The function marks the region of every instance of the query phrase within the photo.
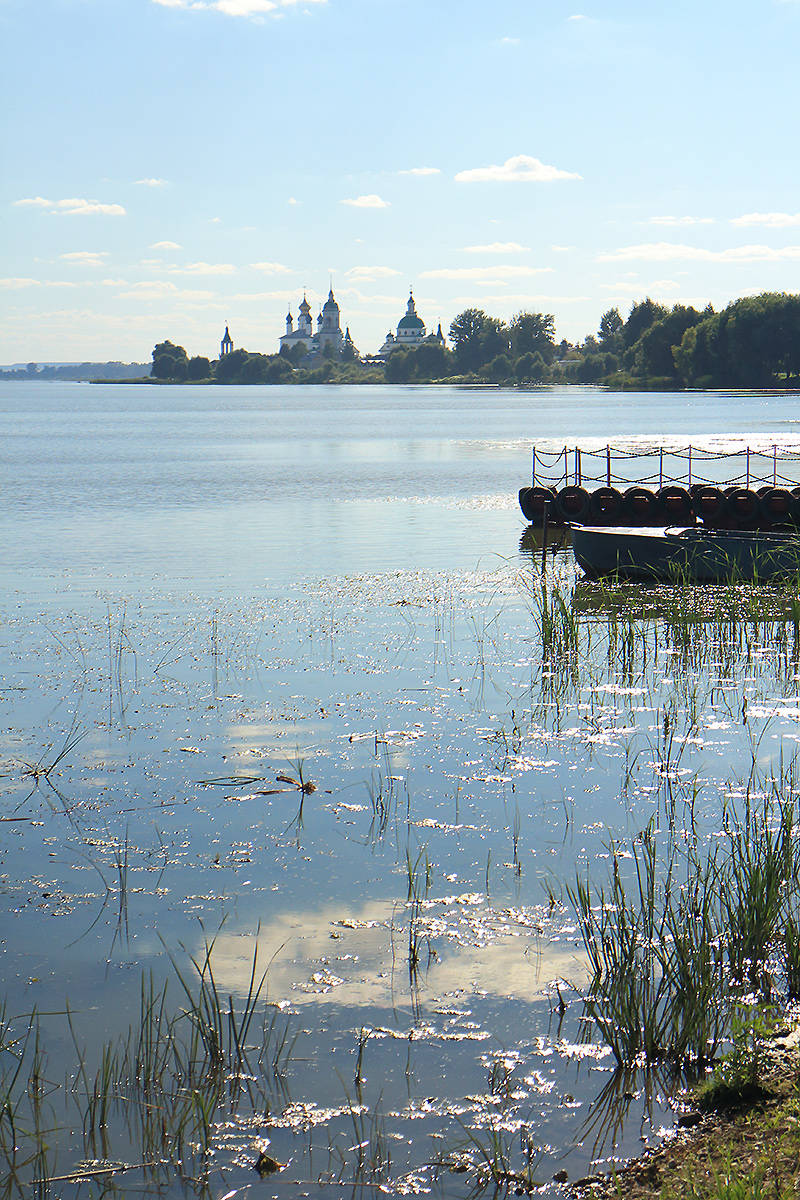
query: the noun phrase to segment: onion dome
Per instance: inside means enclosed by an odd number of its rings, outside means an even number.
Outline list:
[[[299,312],[305,315],[309,315],[311,311],[311,308],[308,302],[305,293],[303,299],[303,300],[299,307]]]
[[[331,288],[328,298],[323,307],[323,312],[339,312],[339,307],[335,299]]]

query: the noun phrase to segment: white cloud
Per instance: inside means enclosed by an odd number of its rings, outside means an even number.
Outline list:
[[[665,262],[682,260],[727,263],[775,262],[800,259],[800,246],[789,246],[777,250],[763,245],[749,245],[717,251],[685,245],[661,242],[634,245],[598,255],[596,261],[630,261],[639,260],[657,262]]]
[[[100,267],[104,265],[103,259],[109,256],[107,252],[78,251],[74,252],[64,253],[59,256],[62,260],[78,265],[93,267]]]
[[[428,270],[421,272],[421,278],[434,279],[469,280],[482,281],[496,281],[526,277],[552,272],[552,268],[542,267],[537,268],[519,265],[504,264],[491,267],[445,268]]]
[[[50,280],[39,280],[31,278],[22,277],[18,278],[8,278],[0,279],[0,289],[9,290],[19,290],[31,287],[59,288],[63,289],[70,288],[77,288],[79,285],[72,281]]]
[[[416,167],[408,169],[398,171],[398,174],[402,175],[421,176],[419,177],[430,176],[441,174],[441,170],[439,168],[431,167]]]
[[[291,302],[297,299],[297,293],[295,289],[284,289],[253,293],[236,293],[229,297],[232,302],[242,303],[272,301]]]
[[[234,273],[236,268],[231,264],[210,264],[202,261],[188,264],[182,267],[170,267],[170,274],[202,275],[228,275]]]
[[[41,286],[41,281],[32,278],[24,277],[9,277],[5,278],[0,278],[0,289],[7,290],[18,290],[33,287]]]
[[[757,225],[772,228],[786,228],[800,225],[800,213],[791,214],[771,212],[773,213],[754,213],[746,214],[731,220],[731,224],[735,226],[752,226]]]
[[[376,280],[400,275],[399,270],[384,266],[358,266],[349,269],[345,273],[346,277],[350,279],[353,283],[361,283],[372,282]]]
[[[235,17],[257,18],[267,14],[280,15],[280,10],[295,6],[301,0],[152,0],[159,6],[190,11],[216,11],[225,15]],[[302,0],[303,4],[325,3],[327,0]]]
[[[515,46],[520,44],[521,39],[517,37],[505,36],[500,38],[498,44],[505,46]]]
[[[172,299],[179,300],[201,300],[206,301],[214,298],[213,292],[201,290],[183,289],[168,281],[158,281],[154,280],[132,284],[127,291],[120,292],[118,296],[129,299],[144,300]]]
[[[552,251],[559,253],[566,253],[574,251],[576,248],[575,246],[567,245],[553,244],[551,247]]]
[[[125,215],[126,211],[123,205],[102,203],[81,198],[69,198],[56,201],[51,201],[38,197],[20,199],[13,203],[17,206],[31,206],[46,209],[52,213],[59,213],[67,215],[112,215],[116,216]]]
[[[601,290],[615,293],[636,296],[642,296],[674,291],[682,285],[673,280],[657,280],[646,284],[640,281],[634,282],[626,279],[615,283],[601,285]]]
[[[143,178],[135,181],[135,184],[152,188],[160,188],[168,185],[168,181],[160,178]]]
[[[568,21],[573,22],[582,22],[588,20],[587,16],[584,14],[573,14],[567,18]]]
[[[340,203],[344,205],[358,208],[371,209],[382,209],[390,206],[389,202],[383,199],[376,194],[368,194],[350,199],[343,199]]]
[[[289,197],[287,203],[291,206],[296,206],[302,203],[294,197]]]
[[[178,250],[183,249],[181,245],[173,241],[167,240],[163,240],[150,245],[150,249],[167,250]]]
[[[347,315],[355,315],[349,301],[352,299],[364,303],[367,307],[364,312],[356,315],[374,316],[374,309],[379,306],[384,306],[394,311],[405,304],[405,300],[399,298],[397,294],[392,295],[382,294],[365,294],[356,286],[345,286],[337,289],[337,295],[340,299],[348,301]],[[417,297],[418,301],[424,306],[426,302]]]
[[[495,242],[490,244],[469,246],[463,247],[463,251],[467,253],[496,253],[500,254],[509,253],[527,253],[531,249],[516,242]]]
[[[79,198],[73,198],[57,201],[57,210],[69,215],[109,215],[118,216],[125,215],[126,211],[123,206],[115,203],[110,204],[97,202]]]
[[[514,293],[505,292],[496,294],[482,293],[481,298],[482,303],[504,308],[506,312],[535,304],[543,306],[553,307],[564,304],[583,303],[590,301],[593,297],[578,294],[563,296],[557,296],[539,293]],[[453,299],[452,303],[458,306],[473,307],[475,302],[475,294],[464,294]]]
[[[551,182],[557,180],[574,179],[579,180],[582,176],[543,163],[537,158],[526,155],[519,155],[508,158],[504,164],[468,169],[455,174],[455,181],[460,182]]]
[[[714,218],[709,218],[686,216],[681,217],[669,216],[657,216],[650,218],[650,223],[655,225],[667,227],[678,227],[698,225],[706,225],[714,223]]]
[[[268,274],[280,274],[291,273],[291,268],[280,263],[272,262],[257,262],[249,265],[254,269],[261,271]]]

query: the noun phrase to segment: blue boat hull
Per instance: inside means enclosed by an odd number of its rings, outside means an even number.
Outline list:
[[[800,576],[800,538],[797,534],[694,528],[679,529],[659,527],[650,528],[576,526],[571,527],[575,559],[586,574],[592,577],[614,575],[622,578],[695,582],[772,581]]]

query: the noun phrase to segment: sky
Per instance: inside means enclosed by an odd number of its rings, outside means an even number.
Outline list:
[[[410,287],[429,330],[473,306],[506,320],[522,309],[554,314],[557,337],[578,340],[596,331],[603,312],[649,296],[664,303],[720,306],[747,293],[800,290],[800,155],[796,149],[800,0],[670,0],[665,5],[629,0],[113,0],[0,0],[2,164],[0,175],[0,362],[149,360],[154,343],[168,338],[195,354],[216,357],[227,321],[236,346],[271,354],[305,291],[315,312],[331,285],[360,352],[374,353],[404,313]]]

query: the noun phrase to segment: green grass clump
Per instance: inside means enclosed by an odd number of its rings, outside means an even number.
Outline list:
[[[742,1006],[734,1014],[732,1020],[732,1048],[713,1073],[697,1090],[698,1107],[704,1111],[719,1111],[756,1103],[768,1094],[762,1082],[765,1063],[764,1044],[774,1031],[774,1021],[769,1013],[754,1006]]]
[[[610,880],[599,888],[580,876],[567,892],[578,919],[593,976],[585,1000],[586,1013],[623,1067],[640,1059],[667,1061],[677,1068],[712,1062],[724,1041],[737,1032],[740,1000],[749,993],[771,1003],[781,991],[791,994],[797,985],[798,942],[795,916],[800,885],[800,854],[794,834],[793,801],[769,795],[759,804],[748,803],[740,820],[726,813],[724,835],[704,849],[673,826],[659,834],[652,822],[633,841],[629,851],[612,842]]]

